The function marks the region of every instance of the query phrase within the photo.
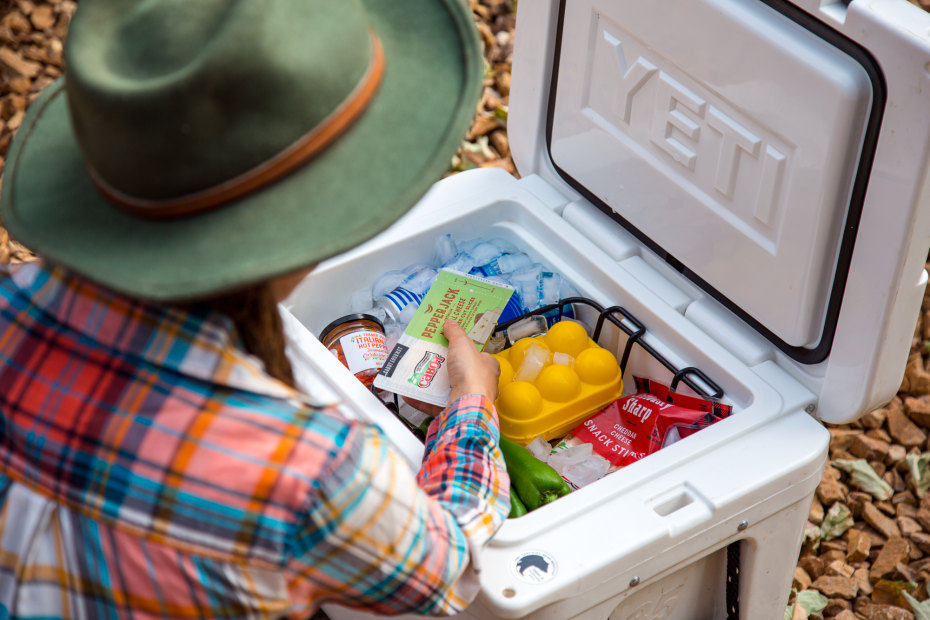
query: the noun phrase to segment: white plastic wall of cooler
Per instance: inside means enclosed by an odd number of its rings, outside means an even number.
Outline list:
[[[436,238],[447,231],[458,238],[481,236],[506,238],[573,281],[581,292],[605,305],[622,304],[647,326],[649,342],[679,367],[695,365],[723,387],[736,412],[731,417],[522,518],[507,522],[482,554],[482,592],[466,618],[526,617],[605,617],[631,593],[631,578],[646,586],[692,562],[705,562],[729,541],[746,537],[745,586],[765,577],[767,595],[755,598],[746,617],[769,617],[786,600],[793,564],[788,557],[798,552],[805,511],[785,513],[785,506],[807,502],[818,482],[826,454],[828,433],[804,411],[815,397],[768,358],[749,367],[698,328],[620,263],[597,247],[559,216],[566,206],[534,176],[518,181],[498,169],[468,171],[439,183],[408,215],[376,238],[354,250],[319,265],[286,302],[286,311],[312,332],[346,311],[350,294],[386,269],[399,268],[430,255]],[[391,435],[406,432],[400,422],[368,395],[352,375],[307,332],[290,336],[304,350],[300,363],[314,373],[325,373],[333,385],[329,391],[350,415],[377,423]],[[534,550],[545,552],[558,563],[558,573],[546,584],[520,582],[512,567],[521,553]],[[641,353],[632,355],[626,377],[642,374],[668,382],[671,377]],[[777,530],[739,531],[741,523],[778,523]],[[684,598],[674,617],[685,618],[697,601]],[[421,456],[421,446],[403,448],[413,467]],[[328,611],[334,618],[355,617],[356,613],[338,609]],[[757,551],[767,562],[753,560]]]
[[[551,153],[555,165],[620,213],[631,224],[788,343],[800,347],[817,343],[822,332],[854,176],[872,100],[870,78],[857,62],[762,3],[725,0],[680,3],[584,0],[571,3],[563,24],[558,86],[554,102]]]
[[[804,362],[769,343],[767,355],[818,396],[817,415],[826,422],[846,423],[890,399],[898,388],[926,281],[923,269],[930,240],[930,97],[930,15],[903,0],[835,2],[797,0],[798,7],[865,50],[875,60],[886,97],[859,224],[829,354],[821,362]],[[616,42],[613,60],[630,66],[639,61],[635,40],[644,24],[635,19],[639,12],[659,11],[662,17],[652,22],[680,37],[671,43],[684,55],[693,43],[693,59],[685,57],[684,65],[665,65],[642,50],[642,89],[663,72],[686,93],[706,96],[705,121],[712,105],[738,121],[747,110],[728,110],[726,92],[717,86],[729,77],[714,71],[730,66],[718,47],[697,45],[710,33],[711,21],[677,20],[700,9],[706,13],[724,10],[730,17],[744,11],[773,12],[759,0],[734,4],[725,0],[669,0],[642,4],[625,0],[590,0],[567,3],[566,27],[580,20],[569,45],[581,59],[568,67],[568,80],[586,92],[584,54],[595,56]],[[791,241],[796,258],[786,269],[805,292],[802,301],[785,303],[761,290],[762,309],[750,299],[745,308],[769,329],[796,343],[820,334],[806,317],[823,316],[819,290],[836,263],[834,228],[849,178],[833,176],[845,156],[827,157],[847,148],[858,156],[860,126],[853,122],[865,95],[855,69],[839,59],[841,83],[828,79],[812,90],[833,98],[833,108],[821,116],[823,128],[808,127],[826,150],[822,170],[824,186],[814,203],[826,208],[806,230],[778,230],[776,270],[781,256],[789,255],[778,243]],[[575,193],[553,166],[546,137],[560,0],[519,3],[508,129],[514,160],[522,175],[536,174],[567,195]],[[566,116],[563,130],[554,117],[553,151],[589,176],[607,165],[613,178],[621,178],[623,168],[639,170],[638,155],[659,166],[683,168],[673,155],[651,143],[650,150],[634,143],[622,162],[596,148],[586,148],[587,163],[577,160],[569,145],[558,146],[559,131],[593,141],[606,131],[592,120],[596,115],[577,112]],[[697,213],[714,211],[697,199],[682,207],[688,193],[669,181],[651,188],[637,186],[650,176],[642,173],[631,180],[637,200],[612,196],[616,191],[599,187],[598,198],[617,200],[612,206],[625,218],[650,217],[647,209],[674,199],[681,208]],[[712,282],[735,301],[759,283],[773,283],[771,270],[725,275],[748,256],[745,244],[686,265],[704,278],[707,271],[738,280]],[[793,74],[768,76],[769,61],[751,62],[756,75],[739,87],[765,110],[786,94],[768,91],[780,84],[791,84]],[[683,94],[672,110],[663,110],[674,117],[661,136],[647,135],[644,140],[668,138],[694,146],[681,132],[699,121]],[[692,310],[708,320],[706,326],[738,322],[754,329],[717,302],[698,293]],[[798,65],[790,50],[776,51],[776,69],[801,68],[803,76],[822,78],[837,59],[828,53],[819,55],[823,67]],[[710,248],[727,246],[719,231],[696,227],[679,231]],[[771,51],[779,38],[775,20],[750,20],[763,36],[758,49]],[[671,257],[689,253],[690,245],[671,238],[663,248]],[[830,121],[834,111],[849,120],[854,131],[846,137]],[[620,74],[599,85],[621,100]],[[686,277],[669,269],[663,275],[684,291],[688,289]],[[810,167],[805,175],[794,175],[782,197],[793,194],[793,186],[818,171]],[[652,224],[672,228],[695,219],[682,216]],[[720,193],[713,184],[729,177],[710,174],[706,193]],[[785,139],[781,125],[764,124],[764,130]],[[797,99],[811,111],[820,105],[803,94]],[[610,233],[601,229],[599,246],[607,246]],[[621,247],[629,236],[624,230],[615,236]],[[805,45],[820,47],[822,42],[801,37]],[[729,41],[732,33],[715,33],[718,40]],[[798,39],[788,26],[785,42]],[[750,199],[737,205],[752,212]],[[747,55],[757,53],[747,38]],[[788,140],[796,147],[798,138],[792,133]],[[740,165],[753,160],[740,154]],[[595,28],[599,19],[611,27]],[[612,18],[623,7],[623,19]],[[809,246],[796,245],[807,238]]]

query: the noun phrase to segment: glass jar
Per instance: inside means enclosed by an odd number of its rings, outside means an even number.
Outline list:
[[[373,384],[375,377],[383,366],[388,354],[385,339],[385,332],[382,324],[376,317],[366,314],[350,314],[337,319],[325,327],[320,334],[320,341],[365,385],[369,387]]]

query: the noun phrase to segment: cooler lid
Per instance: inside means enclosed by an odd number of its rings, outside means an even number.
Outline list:
[[[918,207],[927,198],[930,127],[925,119],[930,91],[930,16],[906,2],[799,0],[544,0],[519,7],[509,130],[514,156],[521,173],[535,172],[584,196],[764,337],[803,370],[818,374],[826,391],[831,371],[812,367],[823,362],[844,375],[830,388],[840,390],[858,380],[871,395],[855,402],[874,402],[875,363],[892,345],[897,353],[902,332],[911,335],[915,314],[901,313],[902,304],[913,307],[930,238],[930,223]],[[861,339],[865,328],[870,335],[836,355],[839,341]],[[841,327],[844,314],[858,326]]]
[[[739,0],[664,2],[573,0],[563,15],[550,122],[550,151],[553,162],[567,182],[622,218],[624,224],[704,288],[763,331],[791,355],[819,362],[829,349],[878,128],[885,101],[881,77],[869,55],[802,26],[762,2]]]

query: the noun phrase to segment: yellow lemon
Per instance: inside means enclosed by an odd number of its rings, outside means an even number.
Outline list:
[[[518,340],[509,350],[509,361],[514,369],[520,368],[526,356],[526,352],[534,343],[548,350],[549,348],[541,338],[526,337]]]
[[[575,398],[581,392],[581,383],[576,373],[569,366],[557,365],[550,365],[542,370],[535,382],[542,396],[549,401],[560,402],[567,402]]]
[[[497,403],[501,413],[505,416],[515,420],[523,420],[531,418],[537,414],[542,406],[542,398],[537,387],[526,381],[516,381],[504,385],[501,389]]]
[[[505,385],[510,383],[513,381],[514,371],[512,366],[509,361],[504,355],[497,354],[493,356],[498,360],[500,367],[500,373],[498,382],[500,390]]]
[[[551,350],[556,352],[565,353],[574,357],[589,347],[589,340],[587,332],[583,325],[571,320],[562,320],[551,327],[545,336],[545,341]]]
[[[581,352],[575,359],[573,368],[583,382],[597,385],[606,384],[619,378],[620,370],[616,359],[612,353],[600,347],[591,347]]]

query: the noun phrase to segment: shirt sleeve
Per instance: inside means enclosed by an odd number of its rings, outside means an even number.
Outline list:
[[[416,478],[403,458],[377,427],[352,423],[328,474],[320,477],[318,494],[310,502],[290,555],[291,591],[295,608],[327,600],[389,614],[406,613],[449,615],[459,612],[479,593],[477,554],[501,526],[510,510],[509,480],[498,444],[498,418],[491,402],[481,395],[467,395],[453,402],[431,425],[421,470]]]

